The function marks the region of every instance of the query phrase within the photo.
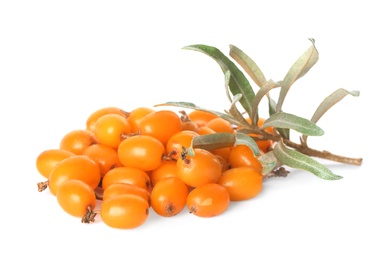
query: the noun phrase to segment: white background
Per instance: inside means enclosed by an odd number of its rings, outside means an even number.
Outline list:
[[[23,256],[42,259],[222,259],[355,259],[390,259],[388,245],[390,241],[388,146],[389,33],[388,9],[385,1],[220,1],[29,1],[0,1],[0,99],[1,113],[0,136],[1,157],[0,259],[19,259]],[[35,168],[35,159],[42,150],[58,147],[60,138],[68,131],[84,127],[87,116],[96,109],[107,106],[117,106],[129,110],[138,106],[151,106],[169,101],[190,101],[201,106],[223,111],[228,105],[223,86],[223,74],[215,61],[203,54],[181,48],[193,44],[214,45],[227,55],[229,43],[238,46],[254,59],[263,71],[267,79],[281,80],[292,64],[310,45],[308,38],[315,38],[320,60],[307,75],[295,83],[284,104],[284,111],[309,118],[321,100],[339,87],[362,92],[359,97],[348,96],[328,112],[318,123],[325,131],[325,136],[309,139],[309,144],[318,149],[364,159],[362,167],[323,162],[334,172],[345,177],[338,181],[324,181],[307,172],[295,171],[287,178],[269,179],[264,182],[263,192],[253,200],[234,204],[223,215],[210,219],[201,219],[185,212],[172,218],[161,218],[152,213],[144,225],[134,230],[114,230],[99,221],[90,225],[81,224],[79,219],[65,215],[49,192],[38,193],[36,183],[43,180]],[[265,108],[259,113],[266,115]]]

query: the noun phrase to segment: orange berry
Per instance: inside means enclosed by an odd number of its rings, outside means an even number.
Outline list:
[[[138,107],[132,110],[127,118],[128,123],[129,122],[132,132],[134,132],[134,133],[139,131],[140,122],[144,116],[151,113],[155,111],[154,109],[147,107]]]
[[[140,226],[145,223],[149,215],[149,205],[147,201],[139,196],[131,194],[120,194],[122,195],[117,195],[102,201],[100,214],[103,222],[110,227],[114,228],[123,229],[131,229],[136,228]]]
[[[150,195],[149,191],[134,184],[126,183],[113,183],[108,186],[103,192],[103,201],[112,197],[123,194],[131,194],[139,196],[144,199],[150,204]]]
[[[86,155],[93,160],[99,165],[100,169],[101,177],[105,177],[104,176],[109,170],[114,168],[117,167],[122,166],[122,164],[119,159],[117,152],[117,150],[111,147],[107,146],[103,144],[93,144],[85,149],[83,154]]]
[[[250,167],[236,167],[223,172],[220,178],[217,183],[223,186],[228,190],[230,197],[231,201],[240,201],[250,199],[256,196],[261,192],[262,188],[262,178],[261,174],[257,171]]]
[[[182,180],[177,177],[166,177],[157,182],[153,188],[151,192],[151,205],[153,209],[157,214],[161,216],[168,217],[174,216],[180,213],[186,205],[186,201],[188,193],[188,188],[186,184]]]
[[[150,172],[150,177],[152,185],[153,186],[160,180],[163,178],[168,177],[177,177],[177,170],[176,161],[174,160],[163,160],[160,166]]]
[[[123,165],[131,167],[138,168],[144,171],[150,171],[155,169],[160,166],[165,150],[164,145],[157,139],[151,136],[145,135],[134,135],[136,136],[131,136],[126,139],[122,141],[118,148],[118,153],[119,159]]]
[[[80,129],[77,130],[73,130],[64,135],[61,140],[59,148],[62,150],[66,150],[78,155],[84,154],[83,153],[83,151],[89,146],[97,142],[94,133],[88,130]]]
[[[42,152],[37,156],[36,163],[36,167],[38,171],[41,175],[47,179],[49,177],[50,173],[55,166],[61,161],[64,159],[76,154],[66,150],[56,149],[49,149]]]
[[[131,129],[129,124],[125,117],[117,114],[107,114],[102,116],[96,121],[94,133],[96,137],[97,142],[116,149],[122,141],[126,135],[131,134]]]
[[[61,184],[67,180],[71,179],[75,179],[80,180],[86,183],[94,189],[99,185],[101,179],[100,170],[98,164],[87,156],[83,155],[75,155],[64,159],[57,164],[53,169],[50,174],[48,180],[50,190],[52,194],[56,195],[58,188]]]
[[[201,217],[213,217],[221,214],[227,210],[230,204],[230,198],[227,189],[223,186],[216,183],[209,183],[197,187],[192,190],[187,197],[187,201],[186,204],[191,214]]]
[[[218,117],[213,119],[212,119],[204,125],[210,128],[216,132],[221,132],[234,133],[235,131],[231,123],[223,118]]]
[[[82,217],[86,213],[88,209],[93,210],[96,205],[96,196],[94,190],[91,186],[80,180],[71,179],[64,182],[58,187],[58,190],[56,195],[57,201],[62,209],[69,214],[76,217]]]
[[[191,121],[197,124],[198,128],[199,127],[206,125],[210,120],[218,117],[217,115],[205,111],[199,110],[192,110],[192,111],[188,113],[188,116]]]
[[[94,111],[87,119],[86,122],[86,129],[92,131],[92,133],[95,129],[95,124],[98,119],[102,116],[108,114],[117,114],[122,116],[125,118],[127,117],[128,113],[121,109],[117,107],[105,107]]]
[[[155,111],[150,113],[143,117],[139,124],[139,130],[140,134],[145,135],[151,136],[161,141],[165,145],[168,141],[171,136],[176,133],[182,131],[181,122],[179,115],[172,111],[168,110],[161,110],[159,111]]]
[[[193,131],[187,130],[183,130],[181,131],[176,133],[171,136],[168,141],[166,145],[166,152],[170,158],[177,160],[179,157],[183,147],[187,148],[191,146],[192,140],[195,136],[199,136],[199,134]]]
[[[195,148],[194,151],[195,155],[191,156],[185,155],[179,158],[177,162],[177,169],[178,167],[177,175],[183,182],[192,187],[196,187],[204,184],[209,183],[217,182],[222,173],[222,165],[219,160],[215,155],[208,151],[200,148]]]
[[[261,174],[262,170],[262,165],[258,159],[254,156],[253,152],[248,145],[237,145],[231,149],[229,157],[229,163],[232,168],[247,166],[252,168]]]
[[[149,175],[145,172],[137,168],[132,167],[128,167],[122,166],[124,167],[117,167],[112,169],[107,172],[102,180],[102,186],[103,190],[107,189],[110,185],[117,183],[121,183],[132,184],[147,190],[149,190],[151,184]]]

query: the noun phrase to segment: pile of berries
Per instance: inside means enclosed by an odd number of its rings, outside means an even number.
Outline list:
[[[186,148],[191,146],[192,139],[196,136],[221,132],[234,133],[238,129],[227,121],[214,114],[198,110],[176,112],[166,109],[158,109],[146,107],[138,107],[128,112],[116,107],[106,107],[93,112],[87,119],[85,127],[71,131],[63,136],[59,143],[59,147],[41,152],[36,158],[36,168],[46,181],[37,183],[40,193],[48,188],[65,212],[75,217],[79,217],[84,224],[94,222],[96,215],[100,215],[102,222],[113,228],[128,229],[136,228],[145,223],[151,210],[164,217],[173,217],[185,209],[194,215],[200,217],[211,217],[219,215],[226,211],[232,201],[243,201],[257,196],[262,191],[262,166],[249,147],[245,145],[239,145],[211,150],[195,148],[193,156],[186,153]],[[256,142],[260,149],[265,152],[273,145],[270,140],[260,140]],[[259,126],[263,121],[259,119]]]

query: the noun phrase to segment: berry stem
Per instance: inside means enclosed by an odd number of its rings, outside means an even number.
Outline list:
[[[40,192],[41,192],[45,190],[48,186],[49,184],[48,180],[46,181],[37,183],[39,193]]]

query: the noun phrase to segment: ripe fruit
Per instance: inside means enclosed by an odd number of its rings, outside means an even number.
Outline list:
[[[106,107],[95,110],[92,114],[91,112],[90,116],[87,118],[86,123],[86,129],[92,131],[92,133],[95,129],[95,125],[97,120],[102,116],[108,114],[117,114],[122,116],[125,118],[127,117],[128,113],[121,109],[117,107]]]
[[[228,190],[230,197],[231,201],[240,201],[250,199],[256,196],[261,192],[262,188],[262,178],[261,174],[257,171],[250,167],[236,167],[223,172],[220,178],[217,183],[223,186]]]
[[[189,156],[184,153],[177,161],[177,169],[178,167],[177,175],[183,182],[192,187],[196,187],[208,183],[213,183],[217,182],[222,173],[222,165],[216,156],[207,150],[196,148],[194,150],[195,156]]]
[[[218,117],[213,119],[212,119],[204,125],[215,131],[216,132],[221,132],[234,133],[235,131],[231,123],[223,118]]]
[[[157,139],[151,136],[145,135],[135,135],[129,137],[121,142],[118,148],[118,156],[121,163],[125,166],[132,167],[140,169],[144,171],[151,171],[155,169],[160,166],[163,154],[164,156],[165,149],[164,145]]]
[[[48,181],[50,190],[55,196],[59,186],[64,182],[71,179],[75,179],[83,181],[87,184],[93,189],[97,187],[99,183],[101,178],[100,171],[98,164],[87,156],[83,155],[75,155],[64,159],[56,165],[50,173]]]
[[[163,160],[160,166],[150,172],[150,179],[153,187],[160,179],[167,177],[177,177],[177,170],[176,161],[172,160]]]
[[[85,149],[83,154],[87,156],[93,160],[99,165],[100,169],[101,177],[105,177],[104,176],[109,170],[114,168],[117,167],[122,166],[117,153],[117,150],[111,147],[107,146],[103,144],[93,144]]]
[[[170,137],[166,145],[166,152],[169,157],[176,160],[178,159],[182,150],[182,146],[186,148],[190,146],[193,138],[196,136],[199,136],[199,134],[193,131],[187,130],[183,130],[181,131],[176,133]]]
[[[65,159],[75,154],[71,152],[66,150],[56,149],[49,149],[42,152],[37,156],[36,163],[36,167],[38,171],[41,175],[47,179],[49,175],[52,170],[58,163],[64,159]]]
[[[128,123],[129,122],[132,132],[135,133],[139,131],[140,122],[143,118],[145,116],[155,111],[154,109],[147,107],[138,107],[132,110],[127,118]]]
[[[181,121],[179,115],[172,111],[168,110],[159,110],[161,111],[156,111],[146,115],[142,119],[139,124],[139,134],[151,136],[161,141],[165,145],[168,141],[171,136],[176,133],[182,130]]]
[[[142,170],[132,167],[128,167],[122,166],[124,167],[117,167],[110,170],[105,175],[102,180],[102,186],[103,190],[107,189],[110,185],[117,183],[121,183],[132,184],[147,190],[150,188],[150,179],[148,174]]]
[[[86,148],[95,143],[96,143],[96,139],[94,133],[88,130],[80,129],[76,130],[74,130],[69,132],[65,135],[63,137],[60,141],[60,146],[58,147],[62,150],[66,150],[78,155],[83,154],[83,152]]]
[[[97,142],[106,145],[115,149],[117,148],[126,135],[131,134],[131,129],[129,124],[125,117],[117,114],[107,114],[102,116],[96,121],[95,126],[94,132]]]
[[[216,216],[221,214],[227,210],[230,204],[230,199],[228,191],[225,187],[215,183],[209,183],[197,187],[192,190],[188,195],[186,205],[190,212],[195,215],[201,217],[211,217]]]
[[[177,177],[166,177],[157,182],[153,188],[151,194],[151,205],[153,209],[157,214],[161,216],[168,217],[174,216],[180,213],[186,205],[186,201],[188,193],[188,188],[186,184]]]
[[[258,159],[254,156],[253,152],[248,145],[237,145],[230,150],[229,158],[229,162],[232,168],[240,167],[245,166],[253,168],[255,170],[260,173],[262,172],[262,165]]]
[[[104,190],[103,195],[103,201],[110,198],[111,197],[122,194],[131,194],[139,196],[148,201],[149,205],[151,204],[150,199],[150,195],[149,191],[134,184],[126,183],[115,183],[111,184]]]
[[[122,194],[120,195],[116,195],[102,201],[100,214],[103,222],[107,225],[113,228],[124,229],[131,229],[136,228],[144,224],[147,219],[149,215],[149,205],[147,201],[139,196],[131,194]]]
[[[200,127],[205,125],[211,120],[218,117],[217,115],[205,111],[199,110],[192,110],[192,111],[188,113],[188,116],[191,121],[197,124],[198,127]]]
[[[93,210],[96,205],[96,198],[94,190],[91,186],[80,180],[72,179],[64,182],[59,186],[56,196],[58,202],[62,209],[69,214],[76,217],[81,217],[89,210]]]

